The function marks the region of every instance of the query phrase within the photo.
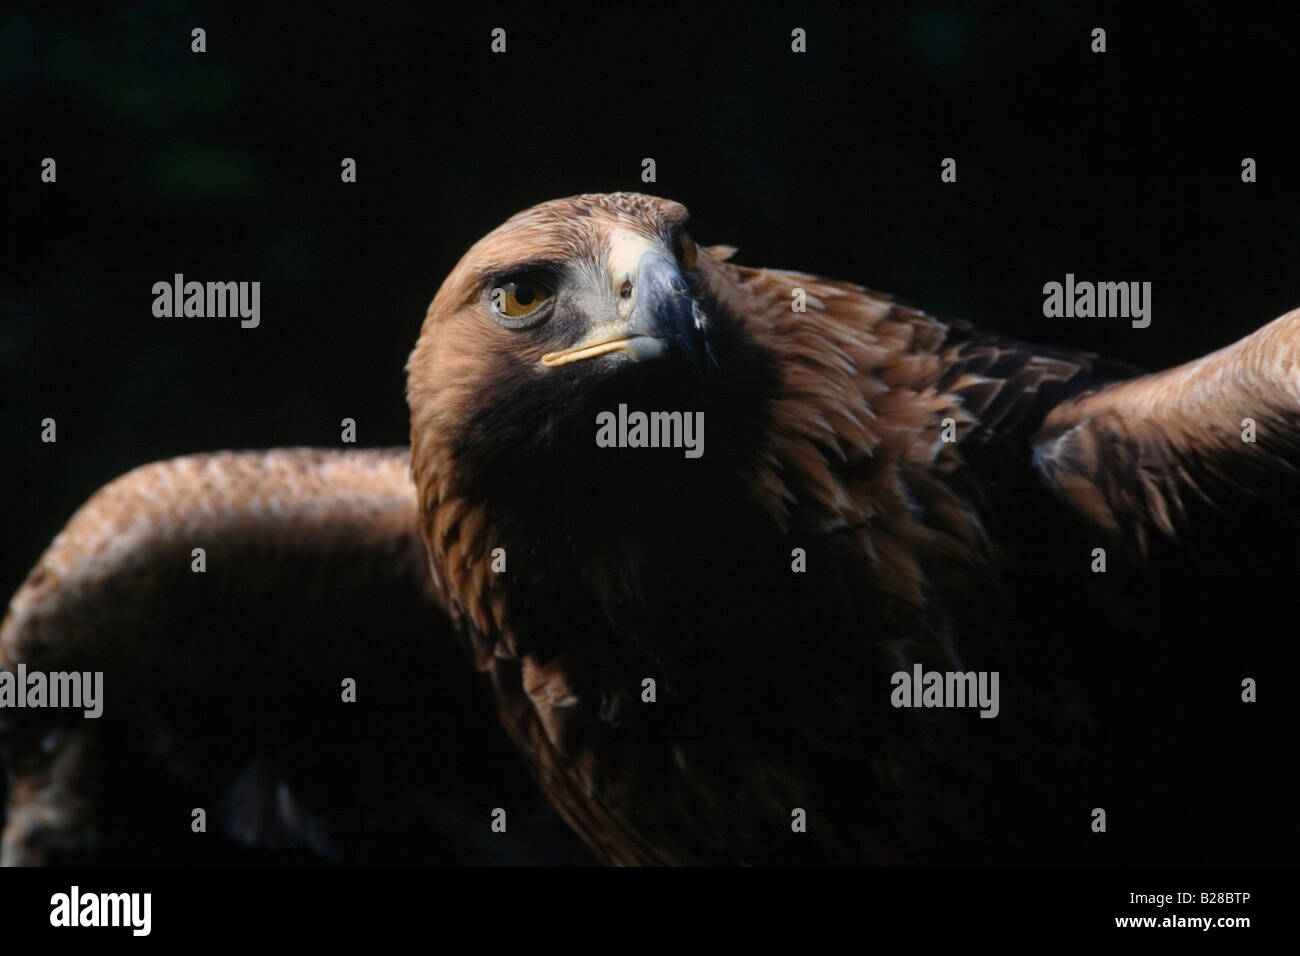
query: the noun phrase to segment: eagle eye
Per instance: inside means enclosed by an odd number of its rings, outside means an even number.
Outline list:
[[[523,328],[542,320],[554,296],[552,289],[533,275],[518,275],[504,278],[491,291],[491,304],[498,321],[510,328]]]

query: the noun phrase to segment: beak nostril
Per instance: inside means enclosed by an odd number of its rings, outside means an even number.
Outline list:
[[[620,297],[623,299],[627,299],[631,297],[632,293],[632,284],[630,279],[626,279],[620,290]]]

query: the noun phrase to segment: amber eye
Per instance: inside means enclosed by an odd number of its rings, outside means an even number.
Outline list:
[[[677,240],[678,254],[684,268],[689,270],[695,268],[697,263],[698,249],[697,245],[686,233],[682,232],[678,236]]]
[[[523,327],[541,319],[545,313],[545,308],[554,296],[552,290],[535,278],[527,276],[519,276],[506,279],[494,287],[491,292],[492,307],[501,321],[509,327]]]

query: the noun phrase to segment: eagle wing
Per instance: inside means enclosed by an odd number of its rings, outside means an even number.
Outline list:
[[[0,632],[0,670],[103,672],[103,717],[87,720],[80,710],[4,710],[0,754],[10,782],[2,858],[8,864],[91,859],[211,860],[274,853],[276,858],[475,860],[522,849],[489,833],[493,806],[521,809],[515,830],[551,827],[531,784],[475,687],[428,572],[406,450],[344,451],[292,450],[194,455],[144,466],[108,484],[72,517],[14,596]],[[192,832],[198,808],[214,834],[206,840]],[[355,682],[355,703],[344,699],[346,681]]]
[[[1155,539],[1167,540],[1226,529],[1248,509],[1270,508],[1284,522],[1293,523],[1296,480],[1300,465],[1300,310],[1294,310],[1226,348],[1167,371],[1118,382],[1067,400],[1051,410],[1032,442],[1035,467],[1051,488],[1093,525],[1144,555]]]

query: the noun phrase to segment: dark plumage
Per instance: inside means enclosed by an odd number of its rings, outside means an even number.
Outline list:
[[[598,856],[611,862],[912,861],[1270,856],[1295,850],[1256,831],[1259,794],[1217,803],[1233,752],[1196,750],[1199,698],[1258,733],[1237,695],[1264,658],[1243,652],[1234,671],[1188,682],[1179,670],[1221,639],[1211,616],[1175,613],[1168,574],[1200,573],[1229,588],[1251,538],[1243,533],[1205,569],[1204,541],[1172,522],[1200,474],[1222,479],[1209,498],[1230,522],[1202,515],[1198,532],[1260,519],[1261,498],[1294,478],[1299,312],[1287,316],[1215,359],[1121,385],[1134,371],[1069,349],[1037,347],[934,318],[851,284],[730,264],[730,249],[697,249],[681,234],[686,210],[666,200],[622,194],[550,202],[516,216],[472,248],[438,292],[409,365],[413,468],[436,582],[499,698],[504,722],[555,804]],[[998,670],[1005,709],[992,721],[967,710],[900,710],[890,706],[891,674],[920,662],[927,669]],[[696,461],[675,450],[598,448],[592,438],[597,413],[618,407],[704,412],[709,449]],[[489,292],[515,273],[545,269],[556,294],[549,318],[523,331],[492,320]],[[655,317],[618,312],[625,286],[645,287],[645,267],[670,258],[679,282],[647,306]],[[670,344],[652,357],[591,346],[647,327]],[[1094,806],[1121,816],[1124,834],[1107,844],[1088,827]],[[1243,445],[1239,420],[1253,411],[1268,437]],[[1145,754],[1144,732],[1190,740]],[[492,573],[488,554],[500,546],[511,555],[508,573]],[[1294,488],[1266,501],[1293,518]],[[1091,573],[1094,547],[1111,552],[1107,574]],[[808,811],[808,833],[791,832],[793,809]],[[1277,573],[1251,579],[1265,603]],[[1155,807],[1178,821],[1174,827],[1141,818]],[[792,573],[793,549],[807,551],[807,573]],[[657,681],[658,701],[642,702],[642,679]],[[791,310],[794,289],[807,293],[807,312]]]
[[[303,549],[331,566],[389,569],[413,602],[389,649],[451,644],[455,635],[492,686],[502,726],[530,765],[540,789],[599,860],[618,863],[1294,859],[1296,789],[1253,758],[1294,727],[1294,652],[1244,612],[1285,600],[1296,512],[1299,311],[1230,348],[1162,375],[1134,377],[1134,370],[1063,348],[1042,348],[937,319],[855,285],[730,263],[731,249],[695,247],[679,204],[636,194],[579,197],[544,204],[513,217],[468,252],[438,291],[408,365],[414,493],[390,473],[375,485],[389,489],[385,514],[369,516],[363,477],[345,503],[289,511],[304,515],[289,536],[268,535],[277,513],[252,505],[298,463],[244,458],[252,489],[216,516],[237,542],[264,540],[261,576],[294,583],[270,602],[334,620],[321,647],[286,642],[276,672],[295,671],[305,654],[324,682],[354,629],[352,614],[388,570],[348,577],[356,590],[303,588],[281,551]],[[70,552],[55,541],[59,576],[28,580],[0,633],[1,665],[54,653],[79,660],[112,634],[66,627],[71,608],[120,600],[97,585],[79,594],[70,584],[104,526],[85,523],[86,543]],[[972,709],[900,709],[891,705],[892,675],[923,669],[998,671],[1001,709],[993,720]],[[600,448],[596,416],[620,407],[704,415],[702,456],[688,458],[681,448]],[[489,730],[456,731],[454,714],[475,708],[468,680],[462,694],[440,691],[433,731],[494,747]],[[164,550],[146,558],[137,611],[178,600],[150,584]],[[310,467],[312,489],[285,490],[276,500],[302,502],[343,479]],[[138,699],[151,700],[176,680],[162,654]],[[250,744],[281,739],[257,715],[239,715]],[[51,763],[29,747],[15,795]],[[412,533],[422,533],[432,577],[413,575]],[[194,680],[211,678],[224,659],[195,651]],[[1270,682],[1258,704],[1240,702],[1245,677]],[[91,574],[97,583],[126,575],[124,555]],[[493,772],[467,761],[464,771],[492,791]],[[1258,442],[1240,441],[1241,419],[1258,421]],[[352,514],[348,532],[330,536],[335,514]],[[1109,815],[1105,834],[1091,831],[1093,808]],[[1106,548],[1107,572],[1093,574],[1094,548]],[[791,830],[792,812],[806,812],[806,833]],[[791,310],[792,291],[802,289],[807,312]]]

